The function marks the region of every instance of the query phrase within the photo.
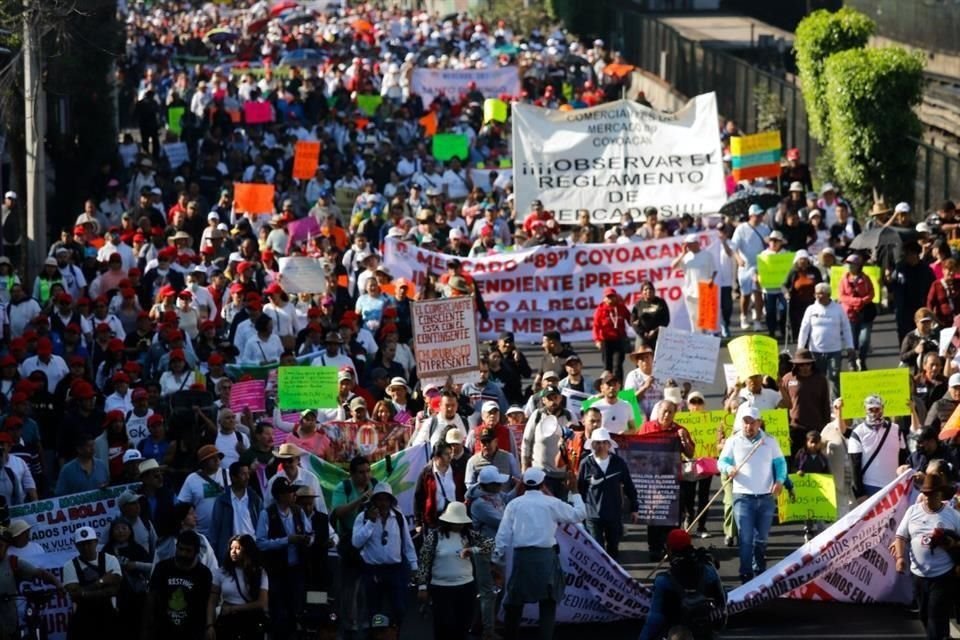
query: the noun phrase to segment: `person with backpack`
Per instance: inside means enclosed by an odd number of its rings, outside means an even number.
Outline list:
[[[372,618],[379,615],[386,616],[392,628],[398,631],[401,627],[406,606],[406,592],[410,573],[418,570],[417,553],[412,541],[406,520],[397,507],[397,501],[389,484],[381,481],[374,487],[369,505],[364,512],[356,517],[351,535],[353,546],[359,551],[363,564],[362,573],[368,611]]]
[[[564,399],[558,387],[548,384],[540,394],[543,404],[542,408],[536,409],[532,412],[525,426],[522,439],[522,454],[521,467],[522,471],[535,467],[544,471],[548,488],[552,495],[562,499],[566,496],[568,477],[576,477],[566,469],[559,468],[556,463],[563,440],[574,437],[570,428],[574,421],[571,413],[564,408]]]
[[[463,500],[465,489],[462,481],[458,482],[452,464],[453,449],[447,442],[440,442],[434,446],[432,462],[426,465],[417,482],[414,494],[414,520],[418,531],[437,528],[439,516],[450,502]]]
[[[639,506],[637,492],[630,475],[630,471],[624,459],[612,452],[612,439],[608,431],[602,427],[593,431],[590,437],[590,443],[593,453],[583,458],[579,467],[578,490],[586,505],[587,511],[586,527],[591,536],[616,560],[619,554],[619,543],[623,533],[621,495],[625,495],[629,503],[631,520],[635,525],[639,520]]]
[[[95,637],[107,639],[116,638],[120,635],[115,599],[123,579],[121,567],[118,558],[103,551],[97,552],[98,537],[92,528],[84,526],[77,529],[74,535],[74,541],[78,554],[64,565],[62,571],[64,588],[70,596],[73,606],[68,629],[68,640],[78,640]]]
[[[362,617],[361,587],[361,570],[363,565],[359,551],[353,546],[352,539],[353,527],[358,515],[364,511],[372,495],[374,484],[371,479],[369,460],[363,456],[357,456],[350,460],[350,476],[337,485],[333,492],[331,502],[332,507],[331,518],[338,535],[337,551],[340,561],[340,621],[346,637],[360,630]]]
[[[684,627],[695,640],[707,640],[714,637],[713,631],[724,618],[726,606],[726,596],[718,573],[706,551],[694,549],[689,533],[682,529],[674,529],[668,534],[666,544],[670,567],[669,571],[661,572],[654,580],[650,611],[640,636],[640,640],[659,640],[667,634],[668,630],[678,625]]]

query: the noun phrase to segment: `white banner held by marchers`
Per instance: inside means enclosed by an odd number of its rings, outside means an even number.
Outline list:
[[[518,342],[539,342],[545,332],[555,330],[561,333],[565,341],[592,341],[592,322],[594,310],[602,299],[605,287],[614,287],[629,307],[639,298],[640,285],[647,280],[652,282],[658,296],[665,300],[669,308],[672,328],[689,330],[690,325],[682,294],[683,274],[671,266],[672,261],[686,250],[681,238],[671,238],[624,244],[586,244],[569,247],[539,247],[474,258],[460,258],[464,271],[472,276],[487,306],[490,318],[479,322],[479,338],[492,341],[503,331],[513,331]],[[421,292],[430,275],[445,272],[450,255],[424,250],[409,242],[387,237],[384,243],[384,264],[394,276],[411,282]],[[719,262],[719,245],[716,232],[706,231],[698,234],[701,246]]]
[[[672,377],[675,381],[696,381],[711,384],[715,381],[716,366],[720,345],[720,338],[710,335],[678,330],[671,327],[663,327],[659,330],[653,365],[653,374],[656,379],[662,381]]]
[[[660,112],[631,101],[622,100],[587,109],[556,111],[519,103],[513,105],[513,161],[516,210],[521,219],[529,212],[531,202],[538,198],[561,224],[576,224],[578,210],[588,209],[593,223],[618,223],[622,212],[631,212],[635,220],[645,206],[657,207],[662,217],[678,217],[685,212],[694,215],[718,212],[726,200],[721,146],[717,129],[718,118],[715,93],[697,96],[675,113]]]
[[[327,291],[327,274],[330,269],[330,265],[324,261],[309,257],[294,256],[296,257],[283,257],[278,260],[279,265],[280,283],[284,290],[289,294],[307,293],[322,294]]]
[[[426,109],[441,93],[457,103],[461,93],[465,92],[470,82],[475,82],[477,90],[485,96],[495,98],[503,94],[514,96],[519,95],[521,86],[517,66],[509,66],[486,69],[438,69],[416,68],[413,72],[411,82],[411,92],[420,96]]]
[[[450,379],[455,383],[465,384],[479,381],[479,348],[477,334],[475,302],[472,295],[415,302],[411,305],[411,314],[417,371],[422,384],[435,383],[442,386]]]

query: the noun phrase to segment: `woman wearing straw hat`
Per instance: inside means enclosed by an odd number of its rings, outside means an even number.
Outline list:
[[[583,458],[580,464],[578,478],[578,490],[584,500],[587,510],[586,528],[591,535],[615,560],[619,554],[619,542],[623,533],[621,494],[625,494],[630,506],[631,520],[635,525],[639,519],[639,507],[637,494],[626,462],[612,451],[613,443],[609,432],[601,427],[591,433],[589,443],[593,453]]]
[[[439,528],[427,530],[419,556],[419,571],[416,578],[419,590],[418,598],[421,603],[433,600],[433,638],[438,639],[466,639],[473,616],[473,610],[476,593],[472,557],[478,553],[488,557],[493,549],[493,540],[480,535],[471,528],[472,521],[463,502],[449,502],[439,519]]]

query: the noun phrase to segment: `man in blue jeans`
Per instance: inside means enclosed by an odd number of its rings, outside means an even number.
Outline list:
[[[757,573],[762,573],[766,568],[765,549],[776,506],[776,500],[787,477],[786,461],[776,439],[762,431],[762,423],[759,409],[749,408],[741,413],[742,428],[727,439],[719,459],[719,470],[733,482],[733,513],[739,536],[740,562],[739,574],[742,583],[746,583]]]

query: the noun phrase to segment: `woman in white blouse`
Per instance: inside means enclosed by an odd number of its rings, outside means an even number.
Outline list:
[[[273,319],[265,314],[261,314],[253,324],[257,334],[244,345],[241,361],[246,364],[253,364],[260,365],[278,362],[283,352],[283,346],[280,339],[273,331]]]
[[[476,554],[487,554],[493,551],[493,540],[482,536],[470,528],[472,521],[463,502],[450,502],[439,519],[439,526],[435,529],[428,529],[420,552],[417,582],[419,588],[418,597],[421,603],[433,600],[433,616],[434,638],[448,640],[466,639],[472,621],[476,590],[472,557]]]
[[[266,613],[268,605],[268,577],[259,560],[259,551],[254,540],[249,534],[232,537],[228,544],[228,551],[221,568],[214,572],[207,617],[208,625],[215,627],[217,640],[263,640],[266,629]],[[219,605],[219,617],[215,612]]]

